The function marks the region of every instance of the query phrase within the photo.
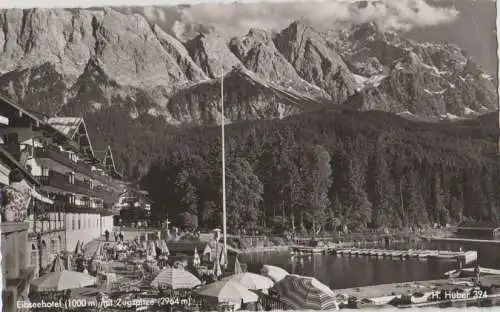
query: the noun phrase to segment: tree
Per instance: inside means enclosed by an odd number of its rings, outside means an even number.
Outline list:
[[[257,225],[260,214],[260,207],[262,199],[263,187],[261,182],[258,177],[254,172],[248,161],[241,157],[237,157],[228,161],[226,170],[227,214],[228,226],[234,230],[242,228],[251,228]]]
[[[197,215],[198,205],[198,197],[196,192],[197,190],[193,183],[192,178],[186,169],[182,169],[177,175],[176,182],[176,192],[180,198],[181,208],[183,211],[193,215]]]
[[[314,234],[323,227],[327,220],[327,211],[330,205],[330,201],[328,196],[328,192],[332,182],[331,179],[332,172],[330,163],[331,159],[329,152],[321,145],[316,145],[308,151],[308,171],[307,169],[308,175],[305,177],[307,193],[306,202],[306,214],[309,220],[312,224],[312,230]]]
[[[394,225],[395,221],[391,213],[392,208],[395,203],[394,200],[395,189],[391,177],[384,150],[378,145],[373,156],[372,156],[370,173],[368,176],[369,183],[368,188],[369,198],[373,204],[372,207],[372,219],[374,227],[380,227],[384,225]]]

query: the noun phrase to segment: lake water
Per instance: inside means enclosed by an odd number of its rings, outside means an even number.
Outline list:
[[[417,260],[385,259],[366,257],[353,257],[329,255],[319,255],[296,257],[292,258],[288,252],[267,252],[265,253],[256,253],[244,255],[240,260],[247,263],[248,271],[258,274],[263,264],[275,265],[282,267],[291,273],[316,277],[319,280],[333,289],[339,289],[397,282],[402,282],[445,278],[444,273],[457,267],[456,261],[438,260]],[[453,250],[458,251],[461,245],[465,250],[477,250],[479,266],[500,269],[500,245],[469,243],[452,243],[432,242],[410,246],[392,245],[391,248],[407,248]],[[380,246],[376,248],[384,248]]]

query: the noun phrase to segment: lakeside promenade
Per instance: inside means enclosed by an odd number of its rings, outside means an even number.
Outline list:
[[[495,240],[475,239],[464,238],[452,237],[445,237],[425,236],[421,236],[426,240],[430,241],[445,242],[453,242],[472,243],[493,244],[500,245],[500,240]]]

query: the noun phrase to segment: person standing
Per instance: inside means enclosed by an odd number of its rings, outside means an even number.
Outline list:
[[[108,230],[106,230],[105,233],[106,242],[109,242],[109,238],[110,234]]]
[[[115,242],[118,242],[118,234],[115,230],[114,232],[114,236]]]
[[[474,273],[476,277],[476,285],[480,285],[480,269],[478,263],[476,263],[474,271]]]
[[[122,243],[124,238],[124,237],[121,231],[119,234],[119,238]]]

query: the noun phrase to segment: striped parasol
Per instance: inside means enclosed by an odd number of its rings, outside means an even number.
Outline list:
[[[185,270],[178,269],[172,268],[167,268],[160,271],[160,272],[152,282],[151,285],[158,288],[163,286],[167,286],[170,288],[175,290],[180,289],[191,289],[200,285],[201,285],[201,281],[195,276],[191,273]]]
[[[277,294],[280,301],[292,309],[307,310],[338,310],[338,304],[335,295],[331,289],[314,278],[296,275],[288,275],[273,286],[269,291],[271,293]]]

